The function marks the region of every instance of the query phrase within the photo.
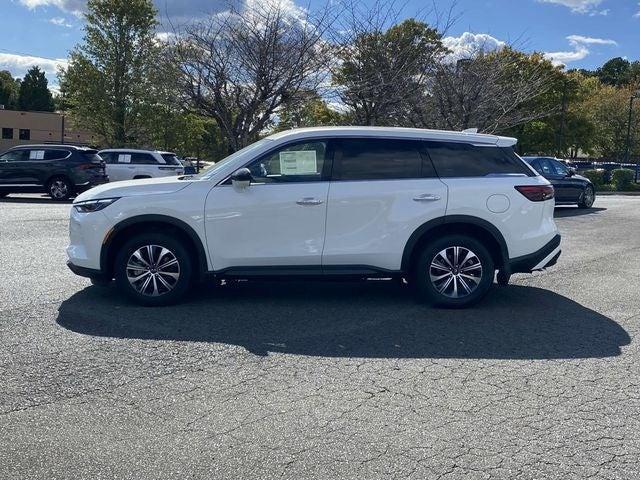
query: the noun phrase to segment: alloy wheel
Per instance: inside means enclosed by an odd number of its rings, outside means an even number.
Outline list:
[[[595,198],[594,191],[592,188],[588,187],[584,190],[583,197],[583,203],[585,207],[589,208],[593,205]]]
[[[67,183],[63,180],[54,180],[50,185],[49,191],[51,196],[56,199],[61,199],[65,198],[68,194],[68,187]]]
[[[144,245],[133,252],[127,261],[126,270],[127,279],[135,291],[141,295],[155,297],[166,294],[173,290],[179,281],[180,275],[180,264],[175,254],[170,250],[165,247],[157,245]]]
[[[431,261],[429,269],[429,274],[430,280],[433,286],[440,294],[449,298],[463,298],[473,293],[477,288],[482,278],[482,265],[480,259],[474,252],[467,248],[459,246],[451,246],[437,253]]]

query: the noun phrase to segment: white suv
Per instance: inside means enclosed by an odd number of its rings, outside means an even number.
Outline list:
[[[173,152],[129,149],[107,149],[98,152],[105,162],[106,172],[112,182],[125,180],[155,178],[159,177],[176,176],[184,174],[184,167]]]
[[[507,284],[511,273],[537,271],[555,263],[560,253],[560,238],[553,218],[554,188],[512,152],[516,139],[488,135],[414,129],[361,127],[335,127],[293,130],[275,134],[238,151],[197,176],[123,182],[96,187],[76,198],[71,211],[69,261],[71,270],[100,284],[114,280],[123,292],[144,305],[173,304],[187,292],[191,283],[208,277],[227,278],[342,276],[354,278],[391,277],[405,278],[421,298],[439,306],[462,307],[478,301],[489,291],[498,269],[498,283]]]

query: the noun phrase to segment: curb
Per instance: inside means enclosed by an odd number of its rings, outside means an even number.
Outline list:
[[[627,192],[610,192],[606,191],[604,192],[596,191],[596,195],[599,196],[640,196],[640,192],[639,191]]]

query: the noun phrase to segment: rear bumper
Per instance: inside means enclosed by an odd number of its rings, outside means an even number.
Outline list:
[[[76,191],[81,192],[88,190],[93,187],[107,183],[109,183],[109,179],[108,175],[103,175],[105,176],[101,176],[91,177],[89,180],[82,183],[78,183],[75,185]]]
[[[79,266],[74,264],[70,261],[67,261],[67,265],[70,270],[76,275],[88,278],[101,278],[105,276],[101,270],[93,269]]]
[[[561,236],[557,235],[540,249],[533,253],[512,259],[509,262],[510,273],[529,273],[549,267],[556,264],[561,252],[560,246],[561,240]]]

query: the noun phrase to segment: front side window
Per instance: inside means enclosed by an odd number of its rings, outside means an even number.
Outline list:
[[[22,140],[30,140],[30,129],[19,129],[19,139]]]
[[[117,163],[117,154],[112,152],[100,152],[99,156],[106,164],[110,164]]]
[[[333,170],[333,178],[337,180],[383,180],[417,178],[423,176],[423,160],[420,152],[421,146],[420,141],[406,140],[359,138],[357,139],[344,139],[339,141],[337,149],[340,153],[336,156],[336,164]]]
[[[568,169],[565,165],[560,162],[554,160],[550,160],[551,165],[554,169],[555,171],[554,173],[561,176],[567,176],[568,174]]]
[[[0,157],[0,161],[5,162],[14,162],[23,161],[28,159],[28,150],[14,150],[5,153]]]
[[[13,128],[2,128],[2,139],[13,139],[14,137],[14,135]]]
[[[328,141],[313,141],[292,144],[284,147],[255,160],[246,167],[251,171],[254,183],[310,182],[322,180],[324,166],[328,156]]]
[[[437,173],[441,177],[445,178],[458,177],[482,177],[494,175],[506,175],[511,174],[533,176],[532,172],[524,165],[511,148],[492,146],[476,145],[464,143],[444,142],[427,142],[427,149]]]

